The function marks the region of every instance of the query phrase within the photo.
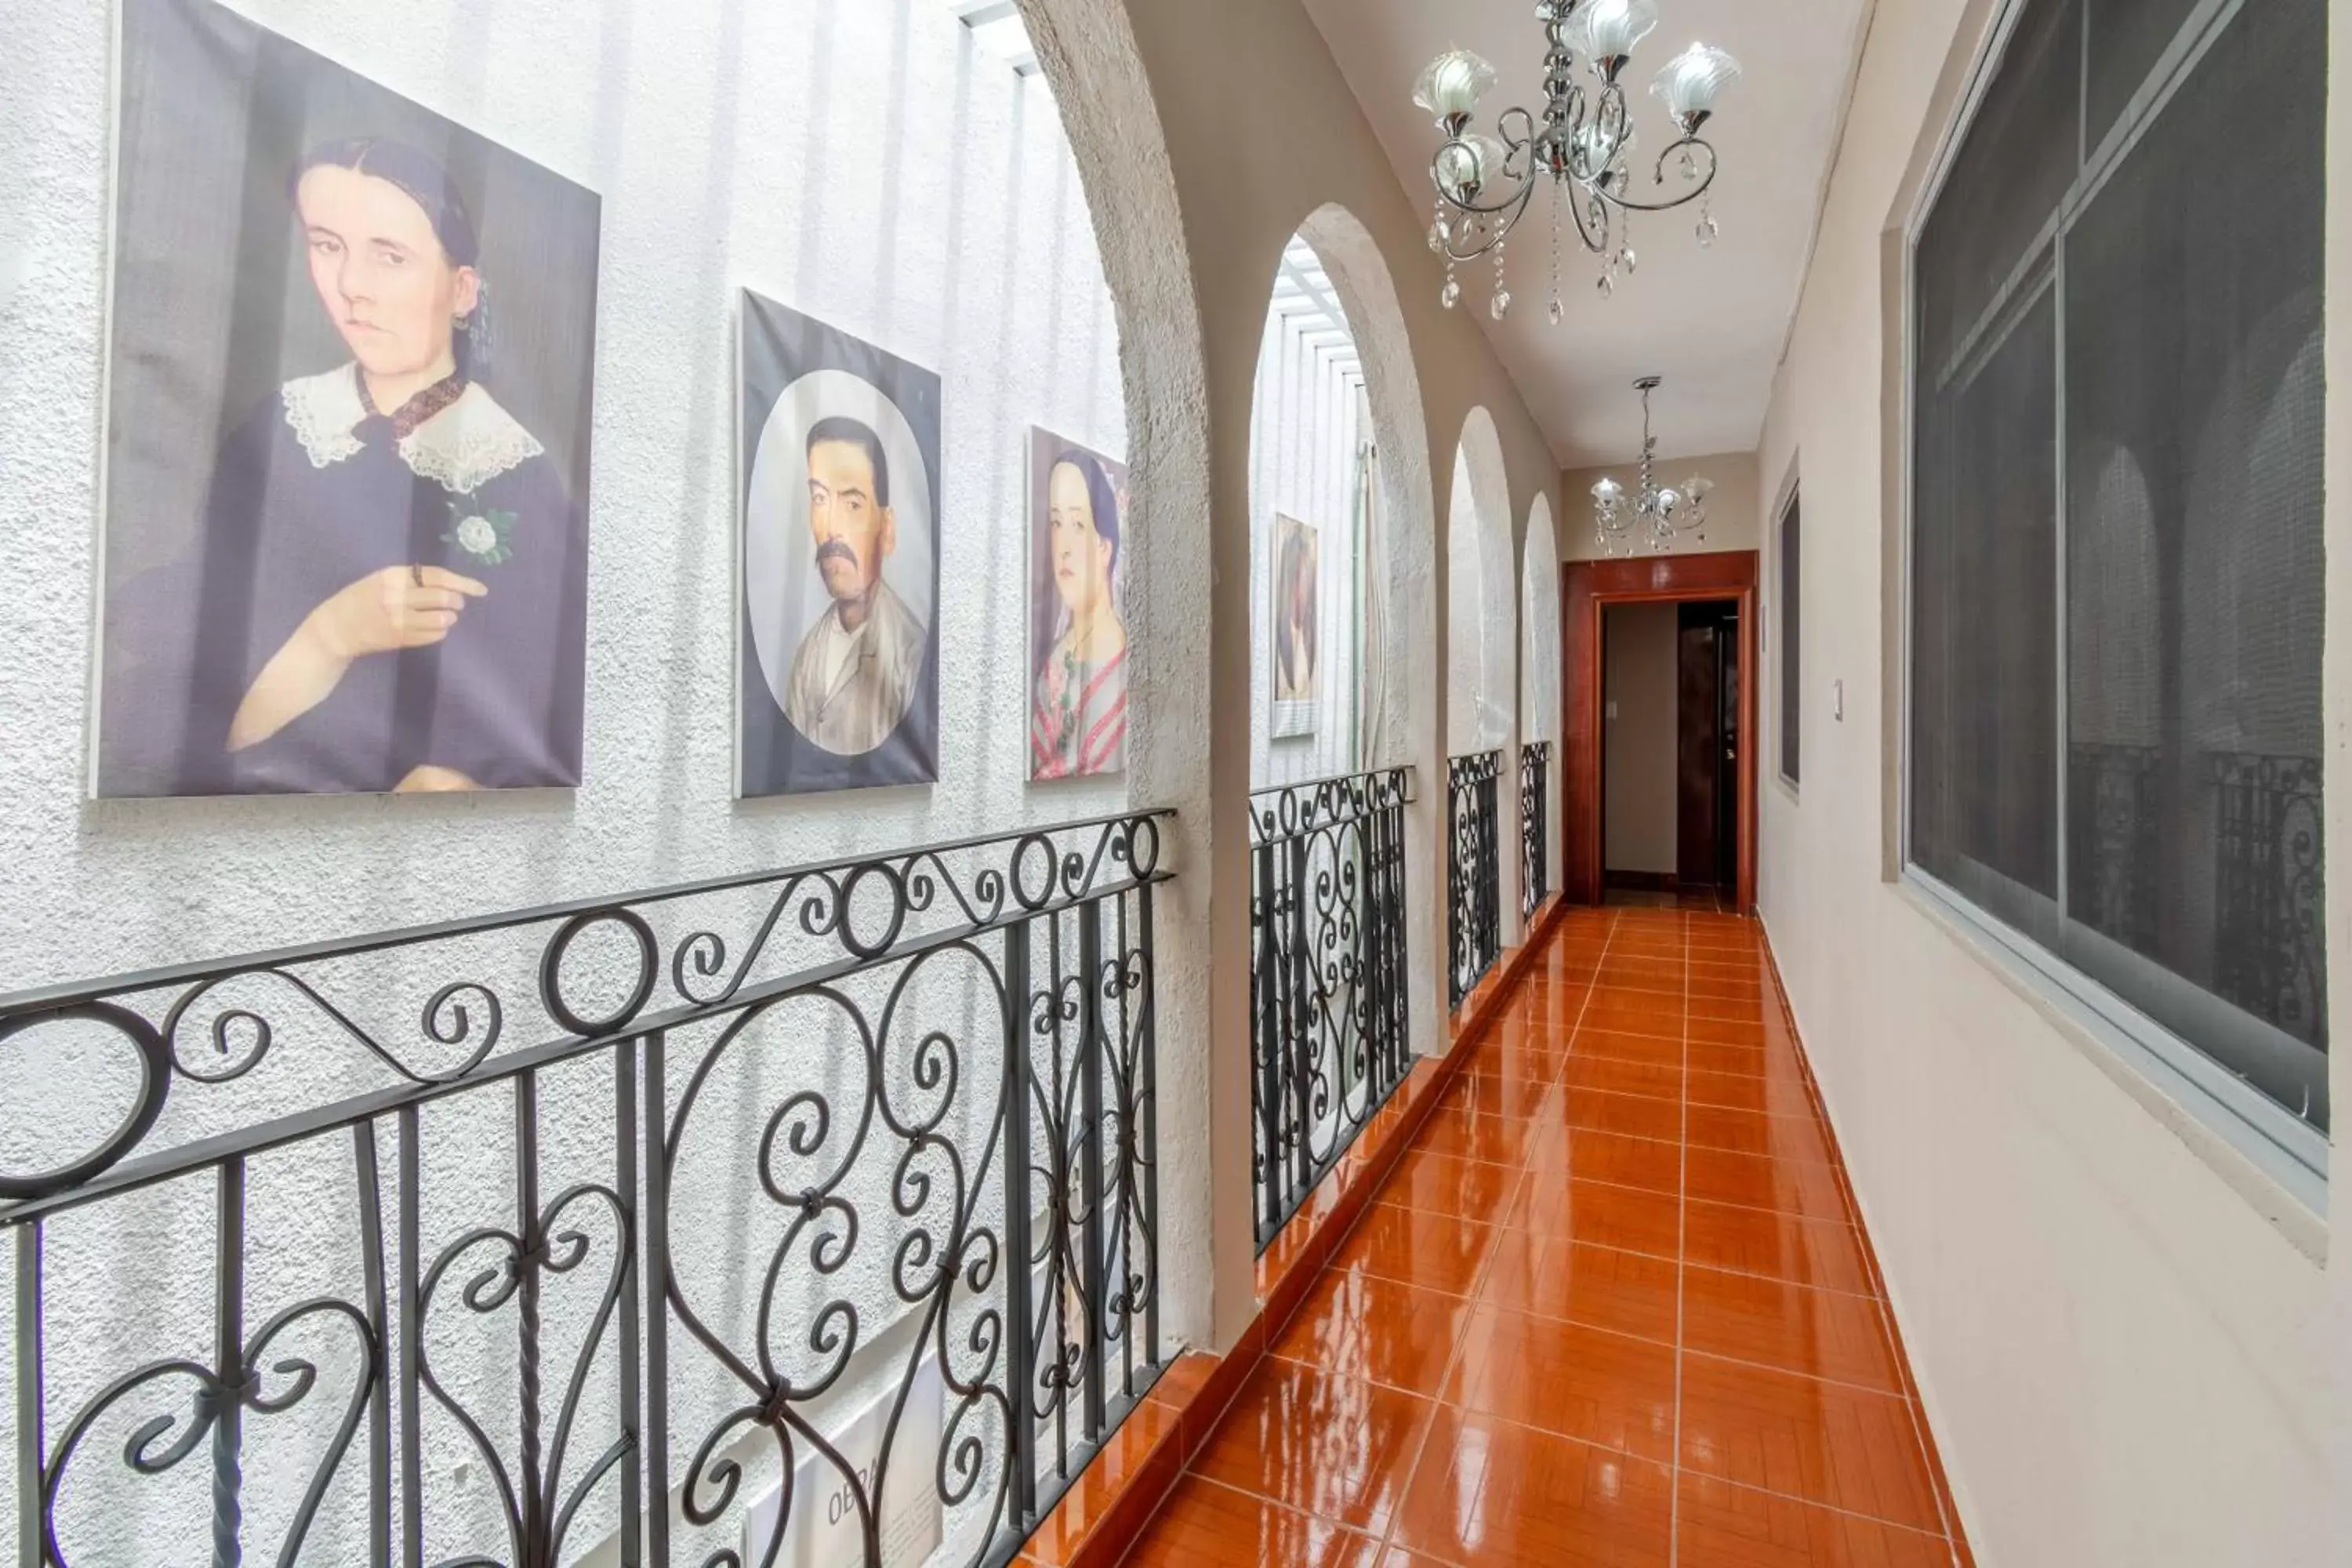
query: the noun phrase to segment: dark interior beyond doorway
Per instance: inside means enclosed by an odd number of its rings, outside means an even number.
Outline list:
[[[1735,602],[1715,601],[1680,604],[1677,652],[1676,879],[1682,888],[1729,888],[1736,884],[1738,849],[1738,611]]]

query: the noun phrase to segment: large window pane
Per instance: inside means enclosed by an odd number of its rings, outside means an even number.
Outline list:
[[[1926,374],[1940,378],[1948,374],[1952,358],[1996,307],[2000,288],[2020,268],[2075,175],[2081,21],[2078,0],[2028,0],[1920,237],[1916,253],[1920,351]]]
[[[2035,931],[2048,928],[2034,904],[2057,898],[2056,490],[2055,300],[2046,281],[2001,337],[1922,406],[1914,528],[1914,857],[1955,886],[1997,906],[2003,918]]]
[[[2184,0],[2028,0],[1916,243],[1907,854],[1913,862],[2319,1130],[2328,1125],[2322,891],[2320,659],[2324,620],[2322,298],[2326,0],[2276,0],[2219,11]]]
[[[1801,555],[1800,499],[1792,494],[1780,521],[1779,572],[1780,624],[1778,629],[1780,648],[1779,727],[1780,749],[1780,769],[1782,776],[1793,784],[1801,779]]]
[[[2114,127],[2132,97],[2137,93],[2195,7],[2197,0],[2088,0],[2085,123],[2086,148],[2095,151]]]
[[[2325,193],[2316,148],[2324,108],[2324,16],[2317,3],[2249,6],[2223,31],[2066,235],[2070,919],[2154,964],[2102,964],[2099,942],[2069,956],[2185,1034],[2201,1021],[2208,1048],[2296,1110],[2324,1096],[2326,1026],[2320,950],[2320,658],[2324,608],[2320,267]],[[2231,1005],[2213,1010],[2195,991]]]

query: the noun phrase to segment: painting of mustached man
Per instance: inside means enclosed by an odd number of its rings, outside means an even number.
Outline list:
[[[934,782],[938,779],[938,639],[940,383],[938,375],[820,321],[744,289],[738,331],[741,446],[738,794],[749,797]]]
[[[446,791],[577,784],[582,771],[590,416],[600,212],[594,193],[209,0],[123,0],[92,787],[100,795]]]
[[[1273,692],[1272,735],[1278,738],[1307,734],[1316,731],[1319,695],[1319,535],[1315,526],[1277,513],[1274,537],[1274,602],[1271,607]]]
[[[1128,479],[1126,466],[1044,429],[1032,428],[1028,463],[1032,538],[1030,758],[1033,781],[1120,773],[1126,765],[1129,639],[1124,610],[1123,540]]]

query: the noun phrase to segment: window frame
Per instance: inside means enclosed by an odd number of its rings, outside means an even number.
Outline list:
[[[2239,1154],[2315,1215],[2327,1213],[2329,1136],[2285,1109],[2182,1037],[1914,860],[1913,849],[1915,541],[1920,376],[1919,241],[2032,0],[1997,0],[1997,8],[1937,142],[1900,230],[1897,553],[1893,612],[1898,625],[1893,879],[1982,947],[1991,963],[2011,982],[2111,1053],[2158,1095]],[[1978,338],[2014,305],[2037,268],[2050,267],[2063,321],[2064,274],[2054,240],[2086,209],[2242,9],[2242,0],[2200,0],[2095,147],[2078,144],[2079,171],[2064,197],[2027,246],[1971,333]],[[2056,493],[2059,551],[2053,586],[2061,598],[2060,658],[2064,646],[2066,494],[2063,478]],[[2066,419],[2066,366],[2062,348],[2057,368],[2056,400],[2061,431]],[[2065,681],[2058,689],[2057,721],[2062,740],[2069,721]],[[2060,801],[2060,888],[2064,888],[2064,798]]]
[[[1773,599],[1775,651],[1775,774],[1793,797],[1801,794],[1801,688],[1803,676],[1801,652],[1801,478],[1793,476],[1775,515],[1772,543]],[[1790,523],[1796,524],[1798,590],[1790,590],[1789,546]]]

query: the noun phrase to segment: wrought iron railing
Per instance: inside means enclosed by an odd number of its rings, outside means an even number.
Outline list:
[[[808,1551],[823,1562],[941,1561],[1003,1564],[1159,1371],[1152,925],[1162,816],[1146,813],[115,977],[0,999],[9,1111],[0,1118],[0,1229],[12,1234],[16,1544],[21,1568],[173,1560],[551,1568],[558,1561],[748,1568]]]
[[[1412,799],[1410,769],[1395,769],[1262,791],[1252,795],[1254,1129],[1257,1242],[1263,1250],[1409,1071],[1404,810]]]
[[[2217,801],[2215,893],[2219,910],[2216,989],[2220,994],[2300,1039],[2323,1046],[2326,1040],[2322,835],[2322,763],[2311,757],[2218,753],[2210,759]]]
[[[2071,745],[2068,764],[2070,858],[2069,916],[2145,954],[2156,951],[2158,902],[2156,885],[2161,867],[2157,829],[2164,816],[2156,794],[2161,752],[2157,747],[2076,742]]]
[[[1503,753],[1498,750],[1449,758],[1448,833],[1449,980],[1451,1006],[1456,1010],[1499,958],[1501,947],[1499,868],[1500,860],[1497,792]]]
[[[1521,900],[1523,919],[1529,919],[1549,895],[1548,868],[1549,857],[1548,768],[1551,748],[1547,741],[1523,742],[1519,753],[1519,773]]]

